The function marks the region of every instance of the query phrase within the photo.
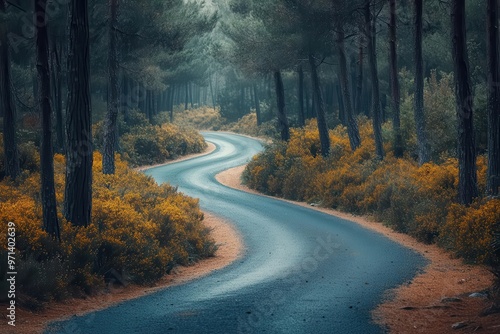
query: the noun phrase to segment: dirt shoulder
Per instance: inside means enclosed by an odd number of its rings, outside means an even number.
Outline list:
[[[49,322],[66,319],[76,315],[81,315],[106,308],[122,302],[144,296],[166,288],[185,283],[191,280],[207,275],[212,272],[223,268],[235,261],[242,254],[243,246],[242,239],[233,225],[205,211],[203,224],[211,230],[211,235],[219,247],[214,257],[203,260],[187,267],[179,266],[175,268],[171,274],[165,276],[152,286],[129,285],[125,287],[113,287],[96,295],[87,297],[83,299],[72,298],[59,302],[51,302],[42,312],[32,312],[22,309],[16,309],[16,328],[7,325],[6,311],[2,303],[0,311],[1,320],[0,325],[0,333],[20,333],[27,334],[42,333]],[[209,146],[205,152],[184,157],[168,163],[173,163],[211,153],[216,146],[208,142]]]
[[[480,292],[486,289],[492,284],[493,276],[484,266],[478,266],[466,265],[460,260],[452,258],[448,253],[434,245],[426,245],[419,242],[409,236],[395,231],[367,217],[356,216],[330,209],[313,207],[306,203],[284,200],[293,203],[352,221],[374,231],[382,234],[394,241],[418,252],[429,260],[429,265],[425,268],[423,273],[417,276],[410,282],[388,292],[386,300],[373,313],[374,321],[388,328],[391,333],[467,333],[471,332],[488,333],[500,333],[500,313],[481,317],[478,315],[491,304],[485,298],[469,297],[472,293]],[[216,176],[218,181],[230,187],[256,194],[261,194],[241,184],[241,174],[246,166],[241,166],[226,171]],[[462,328],[453,330],[452,325],[461,323]]]

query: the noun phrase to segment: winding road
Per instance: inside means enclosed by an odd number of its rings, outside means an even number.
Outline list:
[[[413,278],[426,262],[421,256],[380,235],[365,229],[354,223],[310,209],[274,199],[247,193],[226,187],[216,181],[215,175],[222,171],[248,162],[262,147],[258,141],[233,134],[206,132],[205,138],[216,145],[216,150],[208,155],[147,170],[145,173],[155,178],[159,183],[166,182],[179,186],[179,190],[191,196],[200,198],[200,207],[232,222],[241,233],[245,246],[245,252],[241,258],[230,265],[207,276],[96,312],[62,322],[51,324],[46,333],[383,333],[384,329],[372,322],[370,313],[384,297],[384,292]]]

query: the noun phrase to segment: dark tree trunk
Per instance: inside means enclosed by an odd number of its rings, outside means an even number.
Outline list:
[[[91,221],[92,195],[92,169],[93,155],[91,105],[90,82],[90,67],[88,11],[88,0],[72,0],[69,5],[70,21],[70,40],[68,62],[68,91],[67,132],[67,155],[64,214],[67,220],[77,226],[88,226]]]
[[[363,36],[364,35],[360,34],[359,39],[359,46],[358,63],[358,67],[356,85],[356,98],[355,113],[359,114],[363,113],[361,111],[363,103],[363,80],[364,80],[363,76],[364,60]]]
[[[174,121],[174,104],[175,90],[176,86],[174,85],[172,85],[170,89],[170,123],[173,123]]]
[[[118,70],[117,49],[116,32],[117,22],[118,0],[109,0],[108,37],[108,90],[109,94],[108,99],[108,108],[105,121],[102,168],[102,172],[105,174],[115,174],[115,151],[117,135],[117,122],[119,99]]]
[[[289,141],[290,137],[289,125],[286,113],[285,99],[284,92],[284,88],[281,73],[280,71],[275,71],[274,73],[277,104],[278,132],[279,130],[281,137],[282,141]]]
[[[189,83],[186,83],[185,88],[185,105],[184,109],[187,110],[189,109],[189,91],[188,86],[189,88]]]
[[[335,90],[335,94],[337,95],[338,99],[338,118],[341,124],[345,126],[347,126],[346,115],[344,105],[343,98],[340,86],[339,85],[336,85],[334,86]]]
[[[487,194],[491,196],[498,196],[500,192],[500,71],[498,52],[499,35],[498,28],[498,0],[488,0],[487,18],[488,40],[488,133],[488,167]]]
[[[339,56],[339,60],[340,86],[345,115],[345,119],[347,123],[348,134],[351,148],[354,151],[360,146],[361,142],[358,126],[354,114],[351,101],[351,96],[349,78],[347,66],[347,61],[344,41],[345,39],[345,35],[343,27],[339,27],[337,34],[337,44]]]
[[[314,57],[311,53],[309,56],[309,61],[311,70],[311,74],[313,95],[315,99],[315,103],[314,103],[316,110],[317,124],[319,133],[321,148],[321,152],[324,157],[328,156],[330,152],[330,141],[328,129],[326,121],[323,98],[322,96],[319,77],[317,72],[317,68]]]
[[[56,133],[57,151],[61,153],[65,152],[65,143],[64,132],[62,102],[62,79],[61,81],[62,73],[61,66],[60,55],[58,50],[56,41],[53,41],[52,46],[52,58],[51,56],[52,63],[51,70],[52,76],[52,80],[54,95],[53,93],[55,108],[55,112],[56,126],[55,124]]]
[[[305,105],[305,109],[306,119],[309,119],[313,117],[312,115],[311,117],[312,112],[311,111],[311,105],[309,93],[309,88],[306,82],[304,80],[304,89]]]
[[[422,47],[422,22],[423,0],[414,0],[414,11],[415,47],[415,77],[414,114],[416,127],[418,154],[418,161],[420,165],[429,161],[429,150],[427,140],[424,107],[424,99],[423,97],[424,81]]]
[[[256,113],[257,122],[257,126],[259,126],[262,124],[261,113],[259,97],[258,92],[257,84],[255,82],[253,85],[253,94],[255,107]]]
[[[304,99],[304,74],[302,65],[299,65],[298,72],[298,95],[299,110],[298,118],[300,128],[305,126],[305,120]]]
[[[367,47],[372,87],[372,103],[373,123],[376,151],[377,157],[382,160],[384,157],[384,153],[381,124],[381,108],[379,84],[375,43],[375,26],[372,21],[370,5],[371,7],[371,1],[367,1],[364,11],[365,21],[365,27],[367,39]]]
[[[477,181],[476,155],[473,122],[473,110],[472,95],[466,39],[465,6],[465,0],[453,0],[451,7],[452,33],[452,51],[454,66],[456,100],[458,123],[458,147],[459,175],[458,198],[460,203],[467,205],[471,204],[474,198],[478,196]]]
[[[5,175],[15,180],[20,173],[19,159],[19,155],[17,143],[15,106],[13,102],[13,98],[11,88],[11,83],[10,62],[7,23],[3,20],[0,23],[0,101],[3,112],[3,140],[5,160]],[[0,0],[0,14],[6,15],[6,4],[4,0]]]
[[[38,74],[39,89],[38,96],[38,106],[42,119],[42,137],[40,153],[41,165],[41,192],[43,219],[43,229],[48,233],[58,239],[60,238],[59,225],[55,192],[53,157],[52,134],[52,120],[50,79],[49,56],[46,10],[47,0],[34,0],[34,5],[37,23],[36,26],[36,41],[37,61],[36,65]]]
[[[390,77],[391,95],[391,102],[393,121],[394,143],[393,142],[394,156],[397,158],[402,158],[404,150],[400,122],[400,88],[398,74],[397,49],[396,20],[396,0],[389,0],[390,8],[389,40]]]

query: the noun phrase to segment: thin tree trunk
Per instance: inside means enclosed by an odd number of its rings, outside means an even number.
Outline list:
[[[391,96],[391,102],[393,121],[394,143],[393,142],[394,156],[397,158],[401,158],[404,152],[400,121],[400,88],[398,74],[397,49],[396,20],[396,0],[389,0],[390,10],[389,39],[390,76]]]
[[[355,113],[360,114],[361,112],[362,107],[363,103],[363,80],[364,80],[363,76],[364,60],[363,36],[364,35],[360,34],[359,39],[359,47],[358,62],[358,66],[356,88],[356,98]]]
[[[427,140],[423,93],[424,85],[423,60],[422,51],[422,22],[423,0],[414,0],[414,7],[415,47],[415,78],[414,113],[416,128],[418,155],[418,161],[420,165],[429,161],[430,158]]]
[[[351,101],[351,96],[349,79],[347,67],[347,61],[344,41],[345,39],[345,35],[343,27],[338,27],[337,36],[337,42],[336,40],[339,56],[340,87],[342,94],[341,94],[347,125],[348,134],[352,151],[354,151],[360,146],[361,142],[358,126],[354,114]]]
[[[280,133],[282,141],[288,141],[290,138],[290,134],[288,121],[286,113],[285,99],[284,94],[284,88],[281,73],[279,70],[274,72],[275,81],[275,85],[277,101],[277,107],[278,129]]]
[[[170,98],[170,123],[173,123],[174,121],[174,105],[175,89],[176,87],[173,83],[171,87]]]
[[[500,69],[498,57],[498,45],[499,41],[498,22],[498,0],[488,0],[487,17],[488,41],[488,88],[488,165],[487,194],[491,196],[498,196],[500,192]]]
[[[88,16],[88,0],[72,0],[69,5],[70,21],[70,40],[68,62],[68,76],[69,80],[68,87],[67,138],[67,154],[64,215],[68,221],[77,226],[88,226],[91,221],[92,195],[92,167],[93,157],[91,105],[90,82],[90,52]]]
[[[115,174],[115,151],[117,135],[117,121],[119,100],[118,73],[117,46],[116,35],[118,0],[109,0],[108,4],[109,8],[108,45],[108,88],[109,92],[108,101],[108,108],[105,122],[104,137],[102,167],[103,174]]]
[[[14,180],[20,175],[19,155],[17,143],[16,125],[16,116],[11,87],[10,59],[9,54],[9,44],[7,24],[3,19],[0,23],[0,105],[3,110],[3,140],[5,160],[5,174]],[[6,16],[6,5],[4,0],[0,0],[0,13]]]
[[[452,30],[452,52],[454,65],[456,101],[458,121],[458,149],[459,171],[458,200],[462,204],[469,205],[478,194],[475,141],[474,137],[472,92],[471,88],[466,36],[465,9],[465,0],[452,0],[451,10]]]
[[[185,86],[185,105],[184,109],[186,110],[190,109],[188,108],[189,100],[189,91],[188,86],[189,88],[189,83],[187,82]]]
[[[298,118],[300,128],[305,126],[305,120],[304,99],[304,74],[302,65],[299,65],[298,70],[298,95],[299,110]]]
[[[37,17],[36,40],[38,83],[39,90],[38,95],[38,107],[42,116],[42,139],[40,152],[41,170],[41,191],[43,222],[43,229],[51,235],[59,239],[60,237],[55,191],[52,137],[52,120],[50,79],[49,58],[46,9],[47,4],[47,0],[34,0],[34,4],[35,12]]]
[[[255,107],[256,113],[257,122],[257,126],[259,126],[262,124],[261,113],[259,97],[258,92],[257,84],[255,82],[253,85],[253,94]]]
[[[373,123],[376,151],[377,156],[381,161],[384,157],[384,153],[381,124],[381,109],[379,85],[375,44],[375,26],[372,21],[370,5],[371,5],[371,1],[367,1],[364,11],[365,19],[365,27],[367,39],[367,46],[372,87],[372,103]]]
[[[315,105],[316,115],[321,147],[321,153],[323,157],[327,157],[330,152],[330,141],[328,129],[326,121],[323,98],[321,92],[320,82],[314,57],[311,53],[309,56],[309,61],[311,70],[311,74],[313,95],[315,99],[315,103],[312,105]]]

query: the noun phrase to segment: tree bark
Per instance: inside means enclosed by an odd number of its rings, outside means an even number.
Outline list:
[[[56,136],[58,149],[61,153],[65,151],[65,139],[64,130],[63,109],[62,100],[63,102],[62,91],[62,82],[61,55],[57,48],[57,44],[54,40],[53,47],[53,66],[52,70],[53,74],[53,78],[55,101],[56,131]]]
[[[398,73],[397,47],[396,22],[396,0],[389,0],[390,10],[389,39],[390,78],[391,88],[391,102],[393,121],[394,143],[393,142],[394,156],[397,158],[402,158],[404,151],[400,121],[400,87]]]
[[[364,35],[360,34],[359,39],[358,65],[356,89],[356,97],[355,102],[356,100],[355,111],[356,113],[360,115],[363,103],[363,79],[364,57],[363,36]]]
[[[91,221],[92,195],[92,169],[93,155],[91,105],[90,82],[90,52],[88,14],[88,0],[72,0],[69,5],[70,21],[70,40],[68,60],[68,76],[69,80],[68,87],[67,136],[68,141],[66,158],[67,162],[66,169],[65,199],[64,212],[66,219],[76,226],[88,226]]]
[[[298,72],[298,93],[299,113],[298,115],[299,127],[304,127],[305,125],[305,120],[304,99],[304,74],[302,65],[299,65]]]
[[[261,113],[259,97],[258,92],[258,88],[256,83],[254,83],[253,86],[253,94],[255,107],[256,113],[257,122],[257,126],[259,126],[262,124]]]
[[[498,55],[499,34],[498,29],[498,0],[488,0],[487,17],[488,43],[487,47],[488,61],[488,129],[488,162],[487,185],[487,194],[490,196],[498,196],[500,192],[500,69]]]
[[[347,61],[344,41],[345,39],[345,35],[343,27],[339,25],[337,33],[337,42],[336,40],[339,56],[340,87],[342,95],[342,101],[344,106],[345,118],[347,124],[348,134],[352,151],[354,151],[360,146],[361,142],[358,126],[353,111],[352,104],[348,71],[347,66]]]
[[[312,106],[315,106],[317,120],[317,124],[319,133],[321,148],[321,153],[323,157],[327,157],[330,153],[330,141],[328,129],[326,121],[323,98],[322,96],[319,77],[318,78],[317,68],[314,57],[311,53],[309,56],[309,60],[311,71],[311,75],[313,95],[315,102]]]
[[[109,0],[108,42],[108,108],[105,121],[102,168],[103,174],[115,174],[115,151],[117,135],[117,122],[119,99],[118,71],[117,48],[116,34],[117,22],[118,0]]]
[[[16,120],[16,115],[11,88],[10,60],[7,22],[3,19],[0,23],[0,101],[3,112],[3,140],[5,160],[5,174],[14,180],[18,177],[20,173],[19,156],[16,131],[17,127]],[[4,0],[0,0],[0,14],[6,15],[6,4]]]
[[[371,1],[367,1],[364,8],[365,24],[365,28],[367,40],[367,47],[372,87],[372,103],[373,123],[376,151],[377,156],[381,161],[384,157],[384,152],[382,135],[381,124],[381,109],[379,83],[375,45],[375,26],[372,22],[370,5],[371,7]]]
[[[36,35],[37,67],[39,87],[38,98],[38,106],[42,119],[42,137],[40,153],[41,169],[41,191],[43,222],[43,229],[51,235],[59,239],[60,235],[55,192],[53,157],[52,134],[52,119],[50,79],[48,39],[46,10],[47,0],[34,0],[36,27],[37,34]]]
[[[280,133],[282,141],[289,141],[290,137],[289,125],[286,113],[285,99],[284,94],[284,88],[281,73],[280,71],[274,71],[275,85],[276,94],[277,102],[277,107],[278,129]]]
[[[423,0],[414,0],[414,12],[415,46],[414,50],[415,72],[415,84],[414,107],[414,113],[416,128],[417,139],[418,159],[419,164],[421,165],[429,161],[429,150],[427,141],[423,94],[424,84],[423,62],[422,49],[422,22]]]
[[[458,149],[459,171],[458,199],[461,204],[467,205],[471,204],[474,198],[478,196],[477,181],[475,140],[474,136],[473,117],[473,104],[466,39],[465,6],[465,0],[453,0],[451,6],[452,36],[452,51],[454,67],[455,82],[456,105],[458,121]]]

